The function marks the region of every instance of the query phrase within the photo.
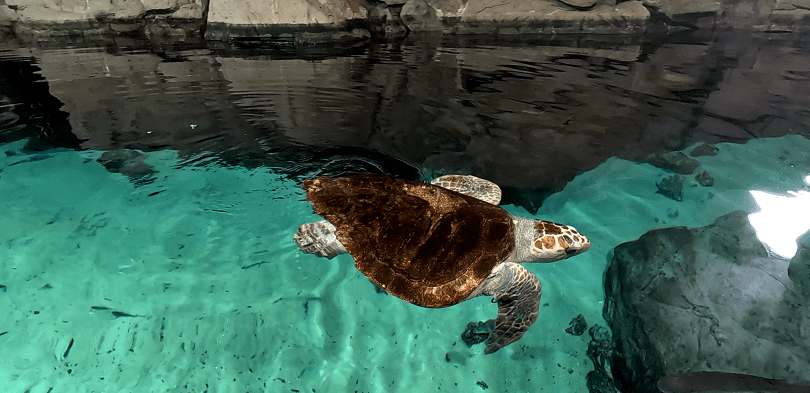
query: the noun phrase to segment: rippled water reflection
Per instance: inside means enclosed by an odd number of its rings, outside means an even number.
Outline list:
[[[694,33],[656,42],[602,42],[589,38],[503,40],[474,38],[413,37],[398,44],[377,44],[348,53],[232,47],[189,48],[163,53],[134,45],[63,49],[38,49],[7,46],[2,59],[2,141],[33,137],[28,148],[36,150],[51,146],[88,149],[178,149],[191,164],[216,160],[245,166],[269,165],[295,177],[350,172],[391,172],[410,179],[428,174],[453,172],[476,173],[505,187],[505,201],[535,211],[547,194],[559,190],[579,173],[591,169],[612,155],[642,162],[652,153],[680,149],[697,141],[720,142],[797,133],[807,135],[810,67],[808,38],[795,35]]]

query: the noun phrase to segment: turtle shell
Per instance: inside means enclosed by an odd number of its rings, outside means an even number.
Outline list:
[[[336,236],[355,260],[356,268],[391,294],[423,307],[445,307],[461,302],[486,278],[494,267],[508,257],[515,247],[514,224],[510,214],[498,207],[469,196],[426,183],[405,181],[391,177],[376,175],[364,175],[359,177],[325,178],[304,181],[303,185],[315,212],[336,227]]]

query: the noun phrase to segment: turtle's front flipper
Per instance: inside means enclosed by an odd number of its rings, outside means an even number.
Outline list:
[[[538,278],[521,265],[515,263],[507,262],[496,266],[490,275],[476,289],[470,297],[481,295],[492,295],[498,304],[498,315],[496,319],[494,328],[486,340],[485,354],[490,354],[511,343],[520,339],[523,335],[536,320],[541,296],[541,286]]]
[[[327,221],[323,220],[317,222],[304,224],[299,227],[294,237],[294,239],[300,249],[307,253],[312,253],[330,259],[339,254],[348,253],[345,248],[335,236],[335,226]]]

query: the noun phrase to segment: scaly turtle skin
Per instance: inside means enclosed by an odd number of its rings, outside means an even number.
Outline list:
[[[303,184],[315,212],[326,220],[300,226],[294,239],[302,251],[329,258],[347,252],[354,258],[356,268],[389,293],[417,305],[425,307],[446,307],[480,295],[492,295],[500,306],[494,329],[486,341],[485,353],[491,353],[519,339],[536,319],[541,291],[539,279],[517,262],[550,262],[576,255],[589,249],[590,241],[571,227],[546,221],[513,216],[497,206],[502,194],[496,184],[471,176],[448,175],[435,179],[431,184],[401,180],[386,176],[365,175],[356,177],[307,179]]]

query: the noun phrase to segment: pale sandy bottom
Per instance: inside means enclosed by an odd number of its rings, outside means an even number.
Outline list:
[[[152,184],[136,187],[123,175],[110,173],[94,161],[100,153],[64,151],[33,156],[1,154],[18,150],[22,144],[0,145],[0,285],[0,349],[0,391],[9,392],[382,392],[482,391],[480,380],[494,392],[586,392],[585,375],[593,367],[585,355],[587,334],[578,338],[564,332],[570,320],[581,312],[589,323],[604,324],[602,278],[608,252],[619,243],[633,240],[651,228],[681,225],[702,226],[733,210],[757,211],[750,189],[780,193],[807,188],[802,179],[810,173],[809,140],[794,136],[739,145],[721,143],[719,156],[698,158],[715,179],[714,187],[700,187],[689,176],[681,203],[656,194],[655,182],[667,173],[653,166],[614,159],[579,177],[547,201],[536,216],[574,226],[593,240],[592,251],[561,263],[528,265],[544,284],[540,318],[521,341],[486,357],[480,344],[468,349],[459,337],[467,322],[494,318],[497,306],[484,297],[444,309],[424,309],[375,291],[371,283],[355,270],[349,255],[327,260],[299,253],[291,238],[298,224],[316,219],[298,186],[266,169],[177,167],[174,152],[151,153],[148,162],[161,171]],[[511,213],[527,215],[524,209],[506,206]]]

